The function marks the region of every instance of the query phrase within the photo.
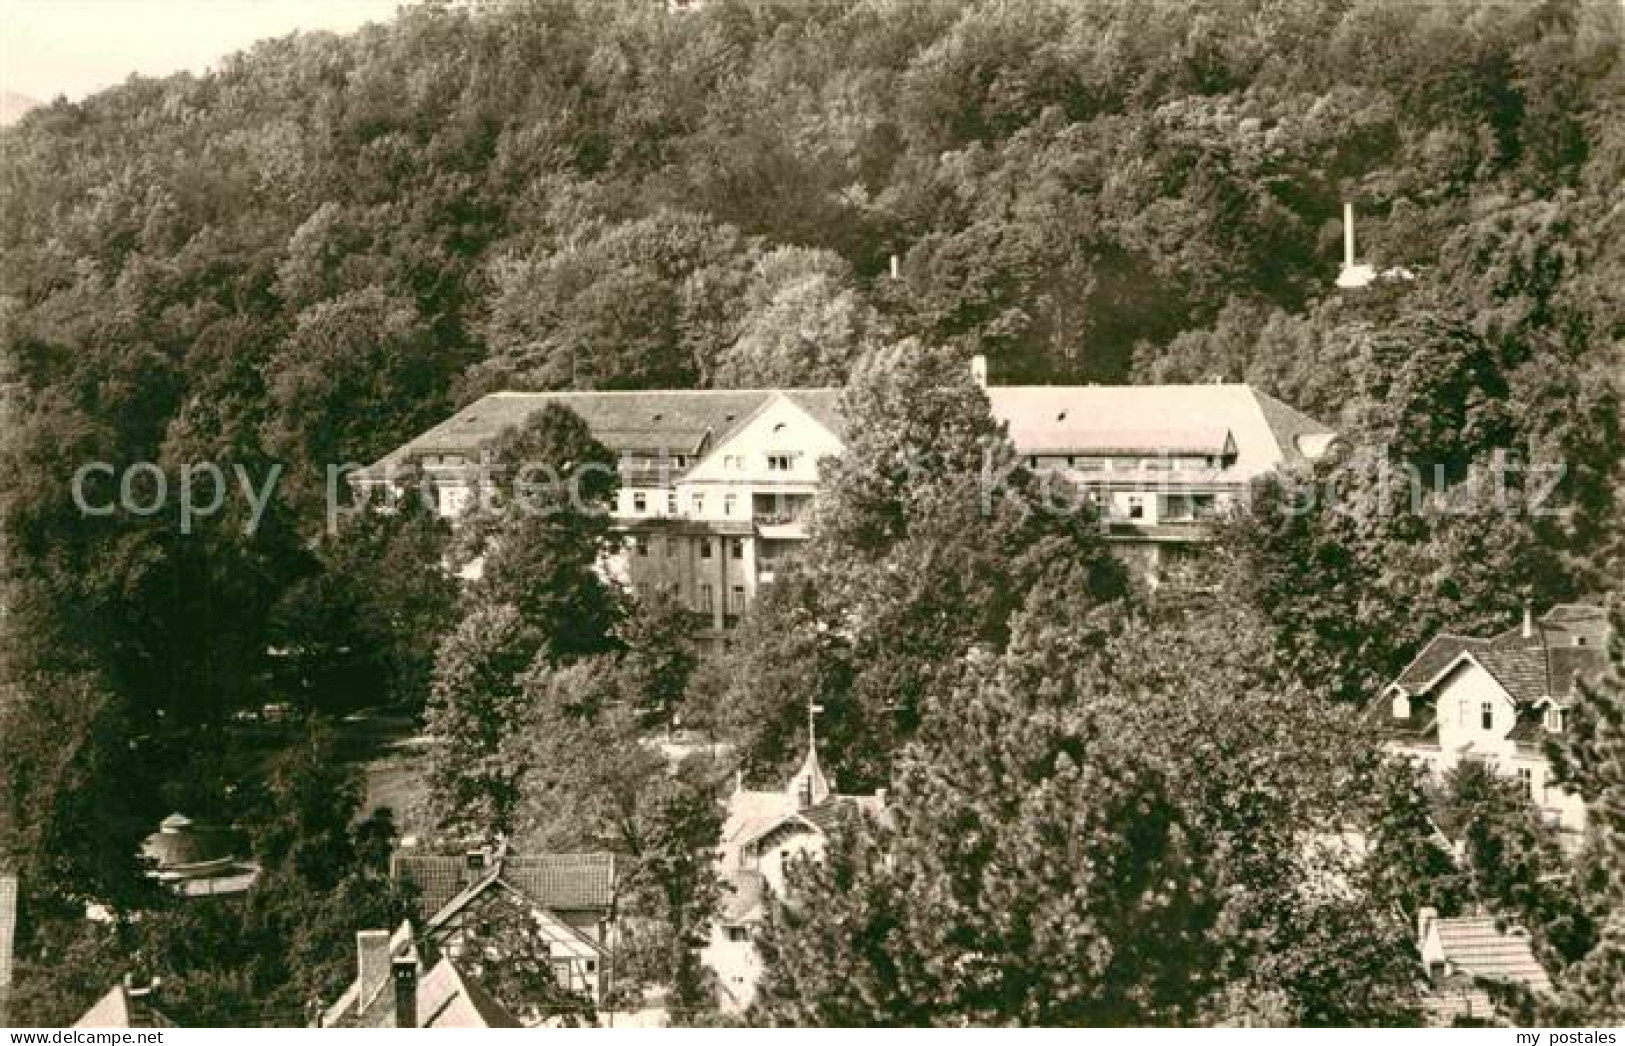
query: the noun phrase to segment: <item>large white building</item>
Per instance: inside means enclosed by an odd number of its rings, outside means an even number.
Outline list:
[[[1441,776],[1465,760],[1477,760],[1520,782],[1547,821],[1562,831],[1569,846],[1578,845],[1587,817],[1582,799],[1555,784],[1543,746],[1568,728],[1568,714],[1578,696],[1580,681],[1605,671],[1609,626],[1604,608],[1587,605],[1558,605],[1536,620],[1528,611],[1522,624],[1487,639],[1447,634],[1435,636],[1375,701],[1368,716],[1390,750],[1413,757]]]
[[[499,434],[555,402],[579,413],[597,439],[620,457],[621,488],[614,516],[627,550],[616,570],[629,585],[666,587],[718,631],[725,629],[773,577],[776,563],[808,538],[807,522],[818,489],[819,461],[843,450],[839,389],[498,392],[480,399],[352,477],[361,488],[424,483],[438,510],[451,518],[467,511],[486,451]],[[1329,428],[1246,384],[985,387],[993,412],[1031,467],[1063,476],[1088,492],[1116,549],[1153,579],[1174,571],[1185,554],[1208,538],[1208,523],[1269,471],[1314,460],[1325,453],[1336,436]]]

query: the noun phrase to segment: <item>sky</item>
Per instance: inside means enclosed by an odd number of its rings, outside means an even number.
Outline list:
[[[75,101],[101,88],[120,83],[133,72],[158,77],[182,70],[204,72],[223,56],[250,46],[254,41],[303,29],[351,30],[367,22],[389,20],[403,0],[0,0],[0,88],[46,103],[60,93]]]

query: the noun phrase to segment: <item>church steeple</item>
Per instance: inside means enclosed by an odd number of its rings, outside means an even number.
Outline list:
[[[822,707],[809,701],[808,708],[808,751],[801,767],[789,782],[787,792],[795,799],[798,810],[820,805],[830,797],[832,790],[819,764],[816,748],[816,715],[823,711]]]

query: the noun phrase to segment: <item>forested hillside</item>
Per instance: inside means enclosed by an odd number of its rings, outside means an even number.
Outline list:
[[[0,695],[0,859],[22,867],[36,920],[86,900],[143,904],[135,844],[171,808],[274,826],[299,796],[237,787],[256,772],[224,737],[235,713],[274,698],[327,714],[395,701],[416,712],[429,696],[435,648],[459,616],[436,522],[410,514],[324,527],[325,467],[372,460],[479,394],[498,388],[748,387],[842,383],[922,344],[956,364],[983,353],[996,383],[1245,380],[1469,494],[1490,459],[1565,466],[1550,518],[1382,520],[1271,515],[1294,491],[1286,481],[1228,553],[1277,666],[1315,699],[1360,700],[1436,630],[1505,624],[1521,603],[1598,594],[1625,573],[1619,404],[1625,367],[1625,88],[1621,7],[1613,0],[1387,2],[1302,0],[918,3],[709,0],[703,7],[540,1],[408,7],[389,25],[266,41],[204,75],[133,80],[73,104],[58,99],[0,133],[0,287],[6,629]],[[850,736],[831,740],[856,775],[879,784],[904,738],[868,730],[863,701],[948,693],[1025,702],[1020,655],[981,683],[933,676],[978,643],[1006,644],[1029,577],[998,559],[1025,541],[1095,552],[1082,537],[1022,533],[967,550],[990,610],[958,635],[921,635],[907,665],[861,651],[844,655]],[[810,662],[773,615],[803,611],[787,593],[746,624],[732,684],[703,681],[756,766],[790,759]],[[87,517],[72,504],[68,480],[88,462],[239,466],[262,488],[274,462],[285,469],[261,517],[232,482],[222,513],[184,526],[173,513]],[[909,569],[970,529],[947,513],[913,534],[831,546],[854,560]],[[1336,290],[1343,201],[1356,204],[1361,259],[1412,274],[1355,293]],[[287,891],[370,882],[366,851],[339,819],[342,862],[313,878],[288,857]],[[854,595],[874,617],[964,603],[964,589]],[[1344,489],[1370,490],[1369,465],[1358,457],[1336,464]],[[289,975],[273,964],[252,975],[279,986]]]

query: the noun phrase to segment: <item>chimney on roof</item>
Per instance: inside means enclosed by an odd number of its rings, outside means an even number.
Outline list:
[[[981,388],[985,390],[988,386],[987,367],[987,361],[985,356],[979,354],[972,357],[970,363],[971,374],[974,382]]]
[[[890,256],[890,278],[894,281],[900,280],[900,265],[898,256],[895,253]]]
[[[1438,910],[1433,907],[1422,907],[1417,914],[1418,924],[1417,928],[1419,944],[1427,939],[1428,932],[1432,925],[1438,918]]]
[[[389,976],[390,964],[390,933],[386,930],[362,930],[356,934],[358,965],[357,976],[361,1005],[365,1006],[367,1000],[376,996]]]
[[[1523,604],[1522,633],[1523,638],[1528,639],[1533,638],[1535,634],[1534,622],[1532,612],[1532,605],[1526,600]]]
[[[415,1028],[419,1026],[417,1008],[418,962],[415,950],[409,949],[407,953],[394,959],[392,965],[394,996],[395,1028]]]

